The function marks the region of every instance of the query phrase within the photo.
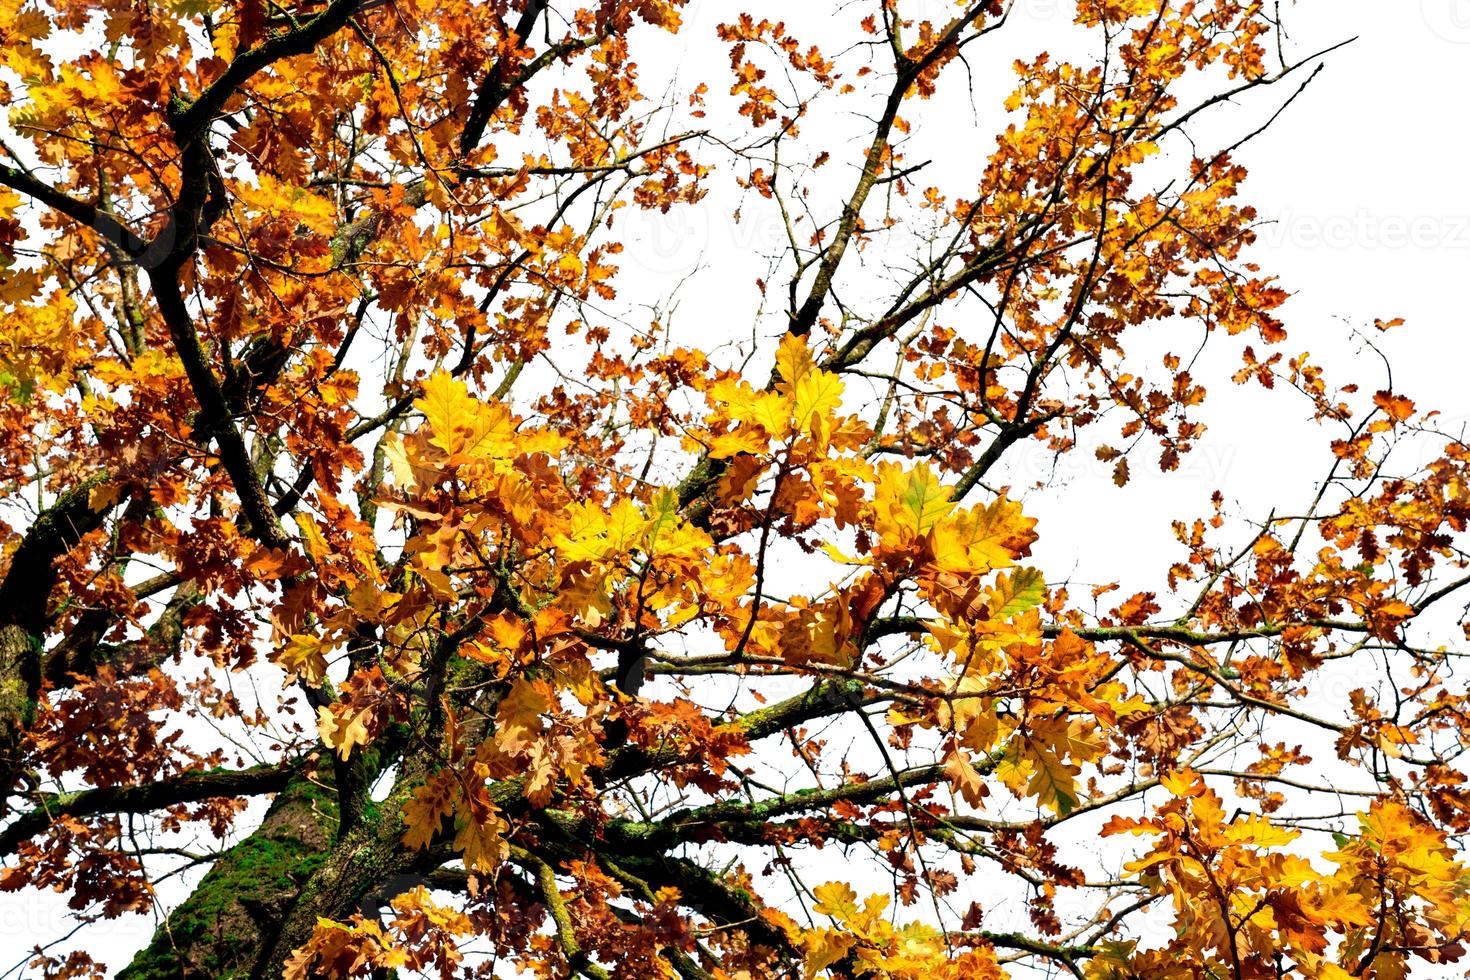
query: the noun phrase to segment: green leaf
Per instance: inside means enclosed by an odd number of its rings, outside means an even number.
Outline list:
[[[927,468],[919,467],[909,474],[907,483],[900,498],[905,507],[912,513],[915,519],[915,530],[922,534],[940,520],[952,507],[948,501],[950,490],[941,484]]]
[[[987,611],[988,618],[995,620],[1008,620],[1022,614],[1041,603],[1045,599],[1046,589],[1044,577],[1037,568],[1019,568],[1010,575],[1000,574],[994,589],[994,601],[999,605]]]

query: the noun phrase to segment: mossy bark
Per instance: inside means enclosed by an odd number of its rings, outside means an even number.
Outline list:
[[[90,492],[106,478],[100,473],[65,492],[35,519],[12,555],[0,583],[0,816],[8,811],[8,796],[18,778],[22,764],[21,746],[35,709],[41,678],[42,639],[48,631],[48,603],[58,576],[58,559],[100,526],[110,507],[90,508]]]
[[[257,831],[223,855],[191,895],[169,917],[145,950],[119,975],[119,980],[279,979],[289,955],[309,940],[318,918],[344,919],[356,912],[373,915],[378,907],[410,885],[418,864],[433,860],[402,845],[402,803],[418,780],[400,775],[392,794],[380,805],[366,805],[350,830],[340,825],[339,796],[329,771],[319,770],[314,778],[295,778],[277,797]]]
[[[372,917],[378,906],[403,890],[421,858],[401,844],[402,829],[397,806],[385,806],[379,814],[363,820],[357,828],[339,841],[313,871],[271,935],[250,975],[253,980],[277,980],[282,974],[287,958],[309,940],[320,917],[340,920],[357,911]]]
[[[35,692],[38,685],[38,644],[32,635],[18,624],[0,625],[0,775],[6,783],[0,787],[0,816],[6,812],[6,798],[19,765],[21,741],[35,711]]]
[[[162,923],[150,944],[118,975],[120,980],[161,980],[252,977],[264,951],[273,947],[282,922],[286,919],[303,887],[331,853],[338,822],[335,792],[301,776],[291,782],[274,800],[259,829],[221,856],[189,897]]]

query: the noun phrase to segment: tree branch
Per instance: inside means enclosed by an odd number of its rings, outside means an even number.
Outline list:
[[[145,813],[178,804],[196,802],[208,799],[253,796],[280,791],[299,767],[299,761],[234,771],[187,773],[179,777],[141,785],[104,787],[71,793],[40,794],[33,809],[19,816],[0,832],[0,857],[13,854],[20,842],[45,831],[57,818],[64,816],[78,817],[117,812]]]

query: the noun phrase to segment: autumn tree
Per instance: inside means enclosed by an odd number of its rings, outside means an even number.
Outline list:
[[[730,5],[669,0],[94,0],[0,0],[0,396],[0,781],[5,902],[56,889],[84,927],[70,947],[22,936],[33,976],[209,977],[992,978],[1050,973],[1102,980],[1446,977],[1470,927],[1466,695],[1459,658],[1469,449],[1384,378],[1338,379],[1289,343],[1284,286],[1255,266],[1240,147],[1317,95],[1308,84],[1331,51],[1297,50],[1272,4],[1227,0],[1085,0],[1047,29],[1078,39],[1085,58],[1050,57],[1016,32],[1003,0]],[[1185,495],[1154,588],[1071,582],[1028,559],[1039,532],[1013,460],[1026,453],[1105,464],[1122,495],[1141,466],[1173,470],[1203,439],[1207,387],[1252,388],[1264,413],[1320,432],[1321,478],[1264,515]],[[777,231],[751,248],[764,271],[685,282],[640,266],[640,215]],[[94,963],[86,924],[153,911],[158,931],[131,962]],[[1009,97],[975,105],[978,68],[1015,63]]]

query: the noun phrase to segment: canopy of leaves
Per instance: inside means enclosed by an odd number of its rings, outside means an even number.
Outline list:
[[[0,890],[61,892],[82,924],[81,947],[38,947],[24,968],[39,976],[381,977],[390,976],[997,978],[1046,971],[1097,980],[1444,977],[1470,927],[1470,787],[1458,762],[1470,741],[1459,620],[1435,615],[1463,602],[1470,449],[1393,386],[1341,384],[1288,344],[1283,288],[1249,260],[1255,221],[1235,151],[1300,96],[1327,52],[1295,51],[1274,5],[1232,0],[1079,0],[1072,12],[1088,61],[1014,48],[1000,0],[835,2],[811,18],[683,0],[0,1],[0,856]],[[1117,603],[1040,565],[1018,454],[1096,458],[1123,492],[1138,466],[1174,470],[1203,437],[1206,384],[1253,385],[1263,412],[1320,430],[1324,474],[1269,515],[1228,514],[1223,496],[1179,521],[1154,587]],[[637,264],[641,230],[670,215],[725,227],[767,222],[760,279],[704,281],[700,323],[677,316],[683,283]],[[983,153],[929,170],[925,132],[971,130],[969,59],[1003,59],[1016,76]],[[86,925],[154,911],[161,925],[132,963],[94,963]],[[183,878],[193,893],[166,903],[159,883]],[[1202,338],[1231,361],[1193,360]],[[1107,519],[1090,486],[1075,501]]]

